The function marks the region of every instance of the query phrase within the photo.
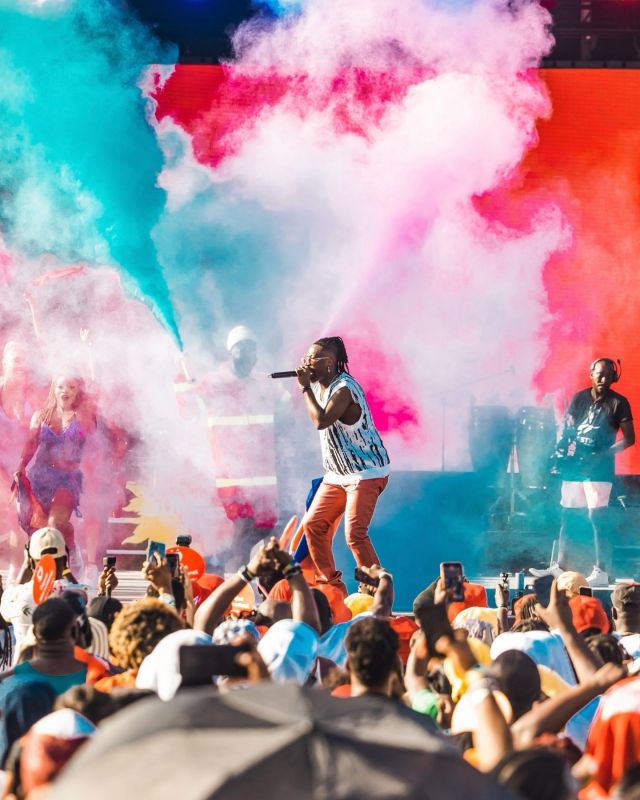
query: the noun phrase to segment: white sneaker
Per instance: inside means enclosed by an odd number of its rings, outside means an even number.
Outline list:
[[[530,574],[537,578],[545,577],[550,575],[556,578],[560,576],[564,571],[557,562],[553,562],[548,568],[544,569],[538,569],[530,568],[529,571]]]
[[[586,579],[590,586],[592,587],[609,586],[609,581],[608,574],[599,567],[594,565],[593,569]]]

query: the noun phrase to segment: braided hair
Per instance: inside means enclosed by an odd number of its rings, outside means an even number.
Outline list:
[[[337,336],[321,338],[315,341],[314,345],[320,346],[323,349],[328,349],[333,351],[336,356],[336,368],[339,375],[342,372],[349,373],[348,364],[348,357],[344,343],[341,337]]]
[[[13,646],[10,625],[0,616],[0,629],[4,634],[3,644],[0,647],[0,670],[8,669],[11,665],[13,660]]]

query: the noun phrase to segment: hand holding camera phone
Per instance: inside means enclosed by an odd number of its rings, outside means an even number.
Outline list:
[[[176,539],[176,546],[190,547],[192,543],[192,535],[179,535]]]
[[[99,593],[111,597],[113,589],[117,586],[118,582],[115,574],[116,560],[116,556],[107,556],[103,558],[103,571],[99,578]]]
[[[453,638],[454,634],[447,615],[447,610],[444,603],[432,604],[424,603],[419,606],[415,612],[416,621],[423,632],[426,639],[428,650],[430,656],[442,658],[444,655],[438,652],[436,646],[437,641],[442,637]]]
[[[180,555],[177,553],[166,553],[166,563],[172,578],[179,578]]]
[[[379,586],[380,580],[376,578],[370,576],[360,568],[356,567],[354,571],[354,579],[359,583],[376,588]]]
[[[551,590],[553,584],[554,578],[552,575],[548,575],[536,579],[533,583],[534,592],[537,598],[538,602],[543,608],[547,608],[550,600]]]
[[[162,563],[166,555],[166,547],[165,543],[149,539],[146,554],[146,562],[155,566]],[[158,559],[154,558],[157,552]]]
[[[503,572],[500,575],[500,581],[496,584],[495,593],[496,608],[509,608],[510,586],[509,573]]]

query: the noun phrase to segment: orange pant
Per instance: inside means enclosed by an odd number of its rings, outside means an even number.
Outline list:
[[[311,558],[314,563],[317,582],[335,584],[346,590],[336,567],[332,551],[332,539],[335,532],[334,524],[344,512],[345,516],[345,539],[359,566],[368,566],[380,562],[368,534],[368,530],[378,498],[388,483],[388,477],[364,480],[344,486],[322,483],[304,519],[304,528]]]

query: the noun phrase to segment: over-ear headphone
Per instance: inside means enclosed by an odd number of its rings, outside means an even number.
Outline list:
[[[612,358],[602,357],[594,360],[590,366],[590,373],[593,372],[597,364],[602,362],[606,364],[610,367],[613,374],[611,383],[615,383],[619,381],[621,376],[621,363],[620,359],[613,360]]]

